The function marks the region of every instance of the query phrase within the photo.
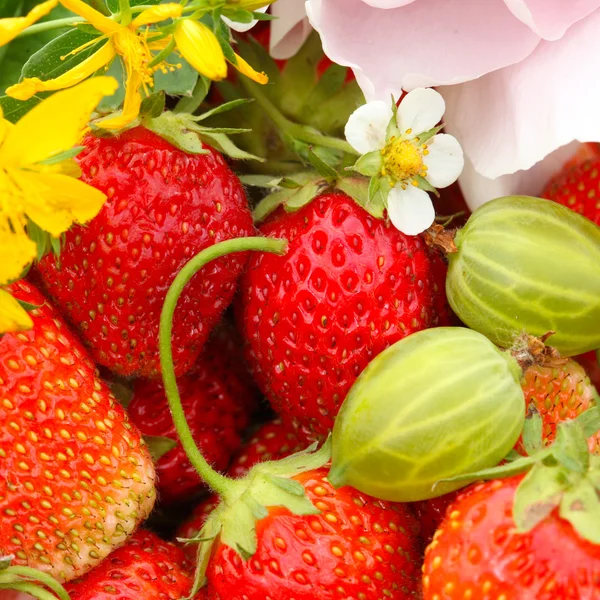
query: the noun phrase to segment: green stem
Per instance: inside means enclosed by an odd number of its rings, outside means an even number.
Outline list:
[[[20,578],[30,580],[25,582],[38,582],[48,588],[55,593],[58,598],[62,600],[69,600],[69,596],[64,587],[50,575],[39,570],[29,567],[16,565],[0,571],[0,574],[8,574]]]
[[[22,31],[17,37],[18,38],[24,37],[51,30],[69,27],[85,21],[82,17],[67,17],[65,18],[52,20],[35,24]]]
[[[5,584],[0,584],[0,590],[5,589],[25,593],[39,600],[57,600],[57,596],[38,586],[33,583],[20,581],[22,582],[9,583]],[[70,598],[67,594],[66,598],[70,600]]]
[[[197,447],[186,419],[178,389],[174,368],[171,342],[173,319],[177,303],[185,287],[194,275],[208,263],[231,253],[255,251],[283,254],[287,247],[287,242],[283,240],[258,237],[238,238],[218,243],[200,252],[184,266],[175,278],[168,291],[161,311],[159,334],[159,347],[161,368],[164,388],[178,437],[188,458],[200,476],[210,488],[222,497],[228,496],[236,486],[236,482],[218,473],[211,467]]]
[[[259,85],[247,78],[241,77],[240,79],[247,92],[252,96],[265,112],[268,116],[283,133],[303,142],[337,150],[353,155],[358,156],[358,154],[350,144],[344,140],[335,137],[323,135],[304,126],[295,123],[286,118],[269,99],[265,93],[261,90]]]
[[[131,7],[129,0],[119,0],[120,18],[119,20],[122,25],[125,26],[129,25],[132,21],[133,15]]]

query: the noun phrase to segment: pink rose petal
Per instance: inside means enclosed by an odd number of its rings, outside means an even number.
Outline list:
[[[550,41],[560,39],[571,25],[584,18],[595,10],[600,7],[600,0],[504,0],[509,10],[535,33],[544,39]]]
[[[326,53],[334,61],[353,68],[367,98],[388,100],[392,94],[397,97],[402,87],[407,90],[435,85],[460,83],[480,76],[488,72],[520,61],[531,53],[539,42],[539,37],[509,11],[503,0],[420,0],[401,7],[386,10],[374,8],[361,0],[308,0],[306,6],[312,25],[320,32]]]
[[[449,127],[449,132],[456,136],[477,173],[491,179],[531,167],[553,151],[573,141],[600,141],[600,112],[598,105],[600,90],[597,62],[593,57],[600,56],[600,9],[585,19],[572,26],[562,39],[556,42],[542,42],[532,55],[517,65],[511,66],[458,86],[439,88],[446,100],[445,122]]]
[[[284,1],[274,2],[271,6],[271,15],[278,17],[271,22],[270,45],[270,53],[273,58],[283,60],[287,59],[295,55],[306,40],[312,29],[306,17],[305,8],[305,0],[286,0]]]
[[[383,9],[395,8],[407,5],[415,1],[416,0],[361,0],[366,4],[378,8],[385,8]]]

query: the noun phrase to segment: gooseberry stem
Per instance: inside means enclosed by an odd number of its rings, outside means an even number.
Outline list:
[[[207,485],[221,497],[227,496],[235,487],[236,482],[217,472],[211,467],[197,447],[186,419],[177,385],[171,344],[173,319],[177,303],[185,287],[197,272],[212,261],[232,253],[254,251],[282,254],[286,251],[288,243],[284,240],[260,237],[248,237],[223,241],[203,250],[188,262],[176,276],[167,293],[161,313],[159,332],[159,354],[164,388],[177,434],[181,444],[190,462]]]
[[[286,134],[293,138],[306,143],[338,150],[358,157],[358,154],[350,144],[344,140],[334,137],[321,134],[306,127],[293,122],[288,119],[281,113],[260,88],[260,86],[246,77],[242,77],[240,80],[246,90],[256,101],[282,133]]]

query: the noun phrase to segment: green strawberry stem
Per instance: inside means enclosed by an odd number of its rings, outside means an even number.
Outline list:
[[[247,238],[238,238],[218,243],[202,251],[189,261],[177,275],[166,296],[161,315],[159,333],[159,347],[161,367],[164,387],[176,431],[182,446],[188,458],[198,473],[211,489],[221,496],[226,498],[235,493],[236,482],[218,473],[211,467],[197,447],[185,417],[177,385],[173,362],[171,342],[173,318],[177,303],[185,287],[194,275],[208,263],[219,258],[235,252],[257,251],[284,254],[288,243],[284,240],[256,237]]]
[[[24,566],[10,566],[5,568],[0,568],[0,590],[6,589],[26,593],[40,600],[70,600],[70,596],[61,584],[56,581],[52,576],[39,570]],[[52,591],[49,591],[37,585],[38,583]]]
[[[283,134],[306,143],[341,151],[351,155],[358,156],[358,154],[350,144],[344,140],[335,137],[323,135],[304,126],[295,123],[286,118],[269,99],[265,93],[261,90],[259,85],[247,78],[240,78],[241,83],[249,95],[255,99],[256,101]]]

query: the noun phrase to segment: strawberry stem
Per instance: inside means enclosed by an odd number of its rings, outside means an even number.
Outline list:
[[[208,263],[221,257],[237,252],[256,251],[283,254],[287,247],[287,242],[283,240],[258,237],[248,237],[229,240],[218,243],[202,251],[189,261],[176,276],[167,293],[161,314],[159,333],[159,347],[161,368],[164,388],[177,434],[183,448],[190,462],[207,485],[221,497],[226,497],[234,490],[236,482],[217,472],[211,467],[197,447],[186,419],[178,389],[174,368],[171,342],[173,318],[177,303],[185,287],[194,275]]]
[[[341,151],[350,155],[357,156],[358,154],[350,144],[344,140],[334,137],[321,134],[304,126],[298,124],[291,121],[284,116],[269,99],[265,93],[261,90],[259,85],[244,77],[240,79],[245,89],[256,101],[283,134],[305,143]]]
[[[62,585],[50,575],[34,568],[23,566],[11,566],[4,568],[0,568],[0,590],[6,589],[26,593],[40,600],[70,600],[70,596]],[[38,583],[45,587],[40,587]]]

